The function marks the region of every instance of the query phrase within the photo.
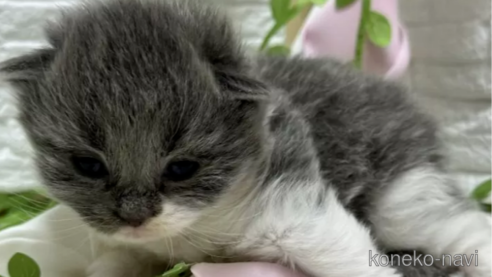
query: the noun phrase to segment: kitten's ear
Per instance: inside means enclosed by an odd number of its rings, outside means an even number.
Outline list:
[[[265,84],[257,80],[241,73],[237,73],[215,72],[219,83],[222,90],[229,94],[229,96],[233,99],[248,101],[263,101],[268,99],[268,86]]]
[[[250,65],[248,59],[245,54],[237,34],[233,27],[233,25],[229,23],[229,19],[219,12],[212,9],[208,11],[214,14],[196,21],[207,26],[212,26],[209,31],[199,35],[199,48],[202,56],[210,65],[221,89],[233,98],[251,101],[257,101],[267,99],[268,95],[268,88],[266,85],[252,77],[248,73]]]
[[[34,52],[18,57],[0,63],[0,72],[3,79],[15,85],[20,85],[35,82],[41,78],[53,60],[55,55],[55,49],[41,49]]]

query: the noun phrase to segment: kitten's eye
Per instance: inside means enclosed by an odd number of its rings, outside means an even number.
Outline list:
[[[88,157],[73,157],[72,160],[74,166],[81,175],[91,178],[95,179],[99,179],[104,177],[108,174],[107,170],[102,162],[97,159]]]
[[[168,165],[165,173],[164,176],[169,179],[173,181],[182,181],[190,178],[195,174],[199,167],[199,163],[192,161],[175,161],[177,162],[172,162]]]

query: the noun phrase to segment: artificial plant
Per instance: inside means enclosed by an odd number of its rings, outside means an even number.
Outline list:
[[[371,4],[372,0],[331,0],[336,2],[335,4],[337,9],[344,9],[358,1],[362,1],[362,6],[356,45],[353,62],[356,67],[361,68],[363,58],[364,44],[367,39],[377,46],[382,47],[387,47],[391,41],[391,26],[387,18],[383,15],[375,11],[371,10]],[[259,50],[264,51],[270,54],[279,54],[288,55],[290,51],[289,47],[281,44],[280,45],[268,46],[272,37],[281,30],[292,20],[298,16],[303,10],[311,5],[324,5],[328,0],[299,0],[294,2],[291,0],[271,0],[270,3],[271,12],[273,17],[274,23],[261,43]]]
[[[177,264],[172,268],[161,275],[155,277],[190,277],[192,276],[191,269],[191,264],[187,264],[182,262]]]
[[[16,193],[0,193],[0,230],[6,229],[6,228],[20,224],[36,216],[42,212],[54,206],[55,202],[39,191],[33,190],[32,191],[28,191]]]
[[[329,0],[298,0],[294,2],[294,4],[292,0],[270,0],[270,7],[274,23],[266,35],[261,44],[259,48],[260,51],[265,51],[270,54],[277,54],[288,55],[290,51],[289,47],[283,44],[269,46],[270,41],[276,33],[286,27],[289,22],[295,18],[306,8],[314,4],[317,5],[321,5],[327,2]]]
[[[47,276],[42,276],[40,268],[38,264],[30,257],[22,253],[17,253],[12,256],[7,265],[8,272],[9,276],[4,276],[0,275],[0,277],[45,277]],[[155,277],[192,277],[191,268],[191,264],[187,264],[182,262],[177,264],[171,269]]]
[[[484,200],[490,195],[492,187],[491,179],[490,179],[483,182],[474,189],[471,195],[472,198],[476,200],[484,211],[491,212],[491,204],[489,203],[484,203]]]
[[[13,256],[12,256],[7,265],[9,277],[41,277],[41,273],[39,265],[30,257],[21,253],[17,253]],[[0,275],[0,277],[5,277],[3,276]]]

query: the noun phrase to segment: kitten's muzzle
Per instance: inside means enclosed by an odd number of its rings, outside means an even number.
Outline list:
[[[146,197],[141,197],[132,195],[120,199],[119,203],[119,207],[115,213],[116,216],[126,224],[133,227],[138,227],[143,225],[149,220],[155,216],[160,212],[159,207],[156,203],[155,199],[150,199]]]
[[[148,214],[143,215],[139,214],[131,213],[124,213],[118,212],[120,213],[117,213],[118,218],[120,219],[126,224],[132,227],[139,227],[143,225],[148,220],[152,217]]]

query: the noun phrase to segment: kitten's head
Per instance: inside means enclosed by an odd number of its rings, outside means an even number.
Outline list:
[[[254,175],[254,167],[263,156],[263,113],[267,92],[265,86],[250,76],[248,65],[226,20],[212,9],[184,2],[146,3],[128,0],[92,7],[83,7],[65,15],[59,23],[48,29],[48,36],[52,47],[5,62],[1,69],[18,92],[20,119],[36,151],[38,168],[50,192],[58,199],[76,210],[91,227],[108,234],[147,237],[157,235],[172,235],[180,232],[195,221],[203,211],[210,207],[246,174]]]

